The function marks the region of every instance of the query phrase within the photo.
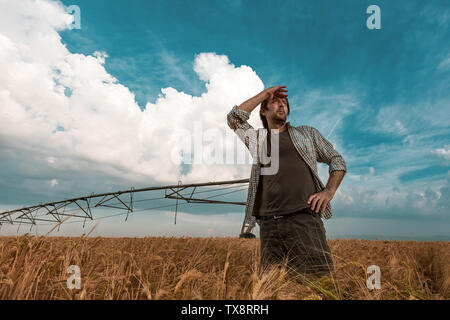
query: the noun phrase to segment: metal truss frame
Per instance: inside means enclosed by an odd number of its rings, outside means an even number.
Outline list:
[[[93,194],[86,196],[31,206],[3,212],[0,213],[0,226],[5,223],[12,224],[30,224],[32,228],[38,222],[63,223],[63,217],[70,217],[84,218],[84,221],[94,219],[92,209],[99,207],[108,207],[127,211],[125,221],[128,219],[129,213],[133,212],[133,196],[135,193],[159,190],[165,190],[165,198],[177,200],[175,206],[175,224],[178,207],[178,201],[185,201],[185,203],[229,204],[246,206],[246,202],[224,201],[209,199],[203,199],[199,197],[194,197],[195,191],[200,187],[244,183],[248,183],[250,179],[243,179],[239,180],[235,180],[190,184],[182,184],[179,180],[177,185],[150,187],[137,189],[133,188],[126,190],[114,192],[97,194]],[[65,212],[66,208],[73,203],[80,208],[79,212],[71,214]],[[247,227],[246,233],[250,233],[254,226],[245,223],[245,218],[241,231],[241,235]],[[181,192],[189,188],[193,188],[189,196],[182,195]],[[118,206],[110,203],[113,200],[119,200]],[[129,195],[129,200],[123,200],[124,195]]]

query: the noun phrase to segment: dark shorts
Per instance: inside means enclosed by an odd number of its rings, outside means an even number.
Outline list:
[[[320,276],[328,274],[334,270],[330,249],[326,240],[326,232],[322,220],[319,215],[308,208],[289,215],[277,219],[269,218],[257,220],[260,226],[261,264],[262,269],[264,269],[272,264],[284,264],[290,269],[302,274],[315,275]]]

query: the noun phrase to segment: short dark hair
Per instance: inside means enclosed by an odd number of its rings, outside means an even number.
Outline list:
[[[262,110],[268,110],[267,104],[268,104],[270,98],[268,98],[261,103],[260,111],[259,115],[265,129],[269,130],[268,126],[268,123],[266,117],[262,114]],[[286,99],[288,111],[288,116],[290,113],[290,107],[289,102],[287,97],[283,98]]]

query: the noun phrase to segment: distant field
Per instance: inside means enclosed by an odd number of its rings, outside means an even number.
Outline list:
[[[328,240],[335,264],[335,270],[330,277],[324,277],[311,281],[300,281],[298,276],[281,268],[259,272],[259,239],[217,238],[98,238],[38,237],[27,235],[14,237],[0,237],[0,299],[450,299],[450,242],[383,241],[365,240]],[[369,265],[378,265],[381,270],[381,289],[369,290],[366,285],[366,270]],[[67,278],[71,275],[65,272],[70,265],[79,265],[81,272],[81,289],[68,290]]]

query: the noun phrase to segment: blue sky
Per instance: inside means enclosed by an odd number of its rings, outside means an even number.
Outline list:
[[[346,1],[338,4],[332,1],[254,1],[250,0],[210,1],[137,1],[71,1],[61,1],[64,6],[78,5],[81,11],[81,29],[59,29],[60,40],[72,57],[96,55],[100,66],[122,86],[110,89],[129,92],[136,105],[142,113],[164,102],[171,106],[168,94],[161,103],[162,88],[172,88],[175,95],[201,98],[213,91],[198,68],[197,56],[205,52],[228,57],[227,66],[251,68],[247,93],[245,79],[218,97],[232,101],[220,108],[222,122],[233,103],[240,103],[257,93],[260,86],[253,76],[258,77],[265,88],[276,85],[287,85],[291,110],[289,121],[295,125],[306,124],[318,128],[335,146],[347,162],[348,172],[332,203],[335,218],[327,222],[328,236],[355,234],[420,237],[439,235],[449,236],[450,144],[450,8],[447,1]],[[99,169],[91,172],[80,168],[55,172],[30,175],[13,159],[26,156],[33,148],[10,143],[1,156],[2,192],[0,203],[10,206],[58,199],[80,194],[123,189],[135,182]],[[195,228],[199,215],[209,213],[207,219],[219,229],[223,213],[231,215],[229,229],[240,228],[244,212],[231,206],[226,208],[203,208],[191,213],[195,218],[189,228],[191,234],[204,235],[204,230]],[[374,3],[381,8],[381,29],[368,30],[366,8]],[[99,233],[119,235],[133,234],[132,222],[127,228],[111,222],[107,227],[97,229]],[[150,175],[150,180],[139,182],[141,186],[171,184],[175,181]],[[60,190],[50,187],[36,191],[39,180],[43,181],[59,181]],[[249,171],[247,167],[237,172],[230,171],[230,178],[248,178]],[[70,120],[59,120],[56,131],[67,131]],[[68,97],[77,90],[78,86],[65,84],[64,94]],[[205,183],[211,179],[206,170],[193,180]],[[323,182],[327,182],[327,166],[320,164],[319,171]],[[144,220],[157,222],[161,228],[169,222],[161,216],[160,220]],[[0,136],[0,146],[9,139],[5,130]],[[85,156],[84,160],[95,162],[100,169],[102,161]],[[10,30],[9,38],[18,42],[24,39],[17,36]],[[164,229],[167,233],[182,234],[181,225],[177,225],[178,231]],[[246,191],[231,199],[245,201]],[[94,93],[83,95],[83,102],[92,97]],[[218,212],[217,221],[211,211]],[[27,168],[35,166],[31,160]],[[173,108],[174,115],[181,110]],[[138,234],[147,234],[145,228]]]

